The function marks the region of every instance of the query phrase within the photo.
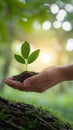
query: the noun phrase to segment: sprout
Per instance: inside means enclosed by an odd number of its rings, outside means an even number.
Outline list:
[[[16,60],[17,61],[22,64],[25,64],[26,66],[26,70],[27,72],[27,68],[28,64],[30,64],[36,60],[39,54],[40,50],[41,49],[38,49],[34,51],[31,53],[30,52],[30,44],[26,41],[22,44],[21,49],[21,55],[14,54],[14,56]]]

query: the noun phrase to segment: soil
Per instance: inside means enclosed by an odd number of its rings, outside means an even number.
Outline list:
[[[59,119],[51,114],[49,111],[44,110],[37,108],[32,105],[23,103],[17,103],[10,101],[7,100],[0,97],[0,130],[73,130],[73,129],[69,123],[68,122],[64,122]]]
[[[27,78],[28,78],[37,74],[39,73],[35,72],[29,71],[25,71],[17,75],[13,76],[13,80],[19,81],[22,82]]]

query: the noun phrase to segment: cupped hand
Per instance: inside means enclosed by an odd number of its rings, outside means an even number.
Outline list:
[[[61,82],[62,81],[62,77],[60,71],[60,67],[56,66],[58,67],[54,66],[56,67],[50,67],[43,70],[43,71],[36,75],[26,79],[26,81],[25,79],[23,83],[22,83],[18,81],[16,81],[11,78],[7,78],[3,80],[3,82],[12,87],[16,89],[18,89],[22,91],[38,92],[40,93],[48,89]]]

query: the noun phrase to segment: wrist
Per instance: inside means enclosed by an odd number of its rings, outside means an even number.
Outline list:
[[[67,76],[65,72],[65,67],[63,66],[58,66],[59,70],[60,78],[61,82],[64,81],[68,80],[67,79]]]
[[[65,66],[59,66],[59,69],[62,81],[64,81],[73,80],[73,65],[67,65]]]

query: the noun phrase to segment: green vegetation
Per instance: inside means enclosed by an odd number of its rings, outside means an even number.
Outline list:
[[[40,51],[39,49],[34,51],[35,51],[30,54],[30,44],[26,41],[22,44],[22,46],[21,46],[21,55],[18,55],[16,54],[14,55],[15,56],[15,58],[18,62],[26,65],[26,70],[27,70],[27,65],[30,64],[36,60],[38,56]],[[21,56],[22,55],[22,56]]]
[[[3,109],[1,110],[0,111],[0,120],[2,120],[8,118],[8,114],[5,114]]]

